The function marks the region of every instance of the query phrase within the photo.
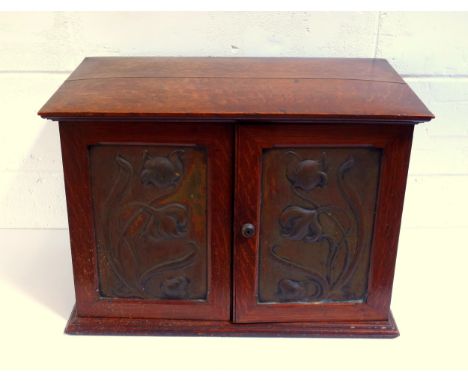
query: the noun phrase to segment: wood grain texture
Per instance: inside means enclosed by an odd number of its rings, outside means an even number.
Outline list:
[[[230,316],[230,283],[231,261],[230,257],[231,227],[225,223],[231,219],[232,172],[225,170],[230,168],[232,161],[232,127],[228,126],[221,128],[217,125],[180,124],[134,123],[62,122],[60,127],[71,245],[75,285],[77,314],[86,316],[212,319],[227,320]],[[97,144],[138,146],[143,142],[147,145],[171,145],[192,147],[198,145],[205,148],[208,165],[208,194],[206,220],[208,263],[208,294],[205,300],[146,300],[131,298],[103,298],[99,292],[96,232],[93,216],[92,193],[90,188],[89,147]]]
[[[77,305],[65,331],[77,334],[131,334],[392,337],[399,335],[390,312],[391,293],[414,124],[434,117],[384,59],[234,58],[86,58],[39,112],[42,117],[59,120]],[[125,281],[137,279],[136,288],[123,288],[110,277],[106,286],[100,284],[99,271],[105,268],[106,256],[99,257],[106,228],[106,194],[117,174],[106,163],[116,159],[122,168],[139,168],[128,202],[154,199],[148,188],[177,188],[182,173],[193,178],[192,188],[176,193],[183,201],[167,200],[175,209],[167,220],[165,203],[132,214],[115,203],[107,209],[118,218],[112,234],[123,235],[136,251],[127,252],[119,272]],[[166,284],[158,270],[167,268],[167,261],[154,261],[162,253],[144,240],[163,239],[185,236],[184,216],[192,216],[193,235],[186,240],[199,242],[207,261],[188,274],[171,274]],[[310,267],[322,268],[323,278],[314,271],[313,284],[305,285],[295,272],[285,276],[259,260],[262,247],[281,258],[274,244],[286,238],[306,244],[283,252],[282,263],[290,266],[293,257]],[[303,246],[328,240],[329,256],[311,263]],[[132,252],[138,265],[149,264],[154,283],[146,286],[145,267],[132,267]],[[314,202],[296,192],[324,189],[328,183],[328,191],[314,196]],[[191,299],[187,290],[188,280],[199,277],[199,284]],[[282,167],[281,156],[271,154],[287,152],[295,158]],[[325,220],[317,215],[316,197],[329,216]],[[348,182],[353,184],[354,197],[343,189]],[[263,278],[269,286],[259,294],[259,281]],[[268,204],[277,206],[260,219]],[[278,187],[280,176],[288,189]],[[199,155],[191,171],[187,165]],[[158,224],[157,235],[147,233]],[[122,216],[131,223],[121,226]],[[330,180],[328,171],[334,172],[335,180]],[[358,255],[365,252],[358,268]],[[355,179],[351,182],[348,177],[354,170]],[[298,199],[292,199],[290,185]],[[205,201],[191,203],[191,197]],[[191,207],[198,211],[188,215]],[[353,166],[359,161],[359,172]],[[280,226],[280,234],[272,232]]]
[[[92,57],[84,59],[83,63],[70,75],[69,80],[112,78],[188,78],[192,77],[201,78],[257,78],[328,79],[354,79],[368,81],[403,82],[398,73],[391,68],[385,60],[379,59],[374,60],[357,58],[336,59],[332,58],[277,58],[273,57],[265,58],[246,58],[212,57],[208,58],[198,57],[181,58],[175,57],[118,57]],[[352,66],[353,72],[349,71]]]
[[[296,337],[321,337],[344,338],[394,338],[400,335],[391,312],[388,319],[375,321],[367,320],[341,322],[325,321],[301,323],[294,322],[284,323],[265,323],[237,324],[227,321],[181,320],[141,319],[124,317],[120,318],[90,317],[80,317],[75,314],[77,310],[73,309],[65,330],[66,334],[95,335],[147,335],[170,336],[215,336]]]
[[[309,127],[293,125],[272,126],[265,124],[239,126],[237,130],[235,204],[234,240],[234,318],[236,322],[280,322],[322,320],[326,318],[330,320],[361,320],[370,319],[379,320],[388,318],[392,283],[402,209],[413,127],[409,126],[390,126],[380,132],[369,126],[323,126],[317,125]],[[253,223],[261,233],[262,229],[260,217],[262,204],[261,193],[261,158],[264,150],[274,147],[325,147],[324,146],[349,148],[372,147],[382,150],[382,157],[373,237],[371,247],[368,290],[367,297],[363,303],[345,302],[298,304],[289,302],[275,303],[259,303],[258,296],[259,248],[264,239],[260,235],[247,239],[240,234],[240,227],[247,222]]]
[[[432,115],[408,86],[386,61],[381,59],[260,58],[87,58],[57,91],[38,113],[43,117],[55,119],[108,117],[157,118],[166,117],[183,118],[212,117],[230,119],[273,118],[304,119],[354,119],[394,120],[420,122],[431,119]]]

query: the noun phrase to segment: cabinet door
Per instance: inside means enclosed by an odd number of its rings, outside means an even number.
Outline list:
[[[139,123],[69,123],[61,124],[63,154],[76,287],[78,315],[86,316],[229,320],[230,314],[230,225],[225,223],[230,220],[232,148],[232,127],[227,125]]]
[[[382,127],[350,125],[342,126],[273,125],[267,126],[240,126],[237,131],[237,166],[236,179],[234,272],[235,292],[235,322],[275,322],[329,320],[387,320],[390,301],[390,294],[412,132],[412,127],[386,126]]]

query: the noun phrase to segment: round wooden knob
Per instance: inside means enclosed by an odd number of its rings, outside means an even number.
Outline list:
[[[242,226],[242,231],[241,229],[242,235],[246,238],[250,238],[254,236],[255,234],[255,227],[254,225],[250,223],[247,223]]]

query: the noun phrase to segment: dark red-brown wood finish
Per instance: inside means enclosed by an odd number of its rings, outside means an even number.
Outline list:
[[[112,118],[197,118],[252,119],[326,119],[353,120],[360,119],[422,122],[431,119],[432,115],[403,80],[384,59],[275,58],[107,58],[86,58],[38,113],[43,117],[55,119],[95,117]]]
[[[394,337],[399,334],[389,309],[404,195],[414,124],[434,118],[404,81],[384,59],[235,58],[86,58],[38,113],[43,117],[59,121],[77,304],[66,327],[67,333],[86,334],[231,335],[284,336]]]
[[[328,320],[307,322],[273,323],[250,323],[236,324],[229,321],[187,320],[143,319],[134,318],[82,317],[77,315],[74,308],[67,324],[66,332],[70,334],[91,334],[142,335],[199,336],[247,336],[270,337],[325,337],[348,338],[393,338],[400,335],[391,312],[388,320],[367,320],[336,322]]]
[[[237,129],[237,163],[235,195],[235,245],[234,250],[235,322],[285,322],[323,320],[325,318],[335,321],[364,320],[387,320],[389,316],[389,308],[400,223],[412,136],[412,126],[389,126],[377,132],[373,126],[352,125],[344,126],[326,126],[322,125],[308,126],[284,125],[278,126],[258,125],[242,126]],[[262,150],[276,147],[296,148],[314,146],[319,148],[338,147],[344,150],[360,147],[373,147],[383,150],[382,157],[380,181],[372,245],[367,296],[363,302],[331,302],[318,304],[314,300],[310,304],[285,302],[272,304],[258,302],[258,257],[261,235],[246,239],[240,234],[240,227],[247,222],[252,222],[261,232],[260,209],[262,203],[260,187]]]
[[[126,123],[92,122],[61,122],[60,126],[71,244],[75,285],[77,314],[81,316],[96,317],[124,317],[227,320],[230,316],[230,248],[231,226],[225,222],[230,221],[231,211],[231,171],[225,171],[231,167],[232,157],[232,127],[226,126],[203,124],[156,124],[141,122],[132,124]],[[207,210],[208,254],[208,291],[206,300],[120,298],[107,298],[100,295],[97,262],[96,230],[93,219],[92,193],[90,187],[89,146],[102,145],[167,145],[192,147],[199,146],[206,148],[208,161],[208,206]]]

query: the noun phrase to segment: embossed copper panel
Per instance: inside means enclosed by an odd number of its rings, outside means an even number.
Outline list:
[[[357,302],[366,300],[370,253],[378,184],[381,150],[372,148],[276,148],[264,150],[262,161],[262,192],[258,286],[258,301],[263,303],[274,302],[338,302],[348,301]]]
[[[151,299],[205,299],[207,294],[207,224],[206,220],[207,198],[207,170],[205,149],[197,147],[119,145],[99,145],[90,147],[91,177],[97,247],[98,269],[100,294],[104,297]]]

